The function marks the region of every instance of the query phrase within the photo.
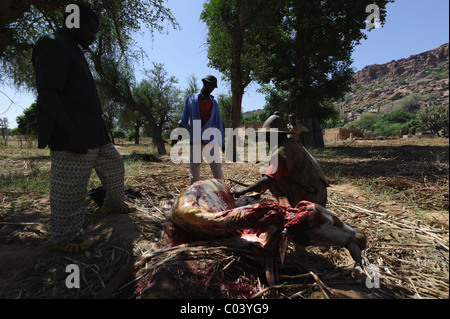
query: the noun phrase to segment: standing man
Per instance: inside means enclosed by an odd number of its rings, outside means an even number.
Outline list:
[[[206,161],[210,166],[212,172],[215,179],[223,180],[221,161],[220,149],[224,150],[224,133],[218,103],[211,94],[214,89],[217,88],[217,78],[211,75],[208,75],[202,79],[203,86],[200,92],[191,94],[186,98],[184,107],[179,124],[182,127],[186,128],[190,125],[190,159],[189,182],[192,184],[200,179],[200,165],[202,160],[203,150],[208,151],[210,160]],[[218,133],[211,139],[210,133]],[[175,139],[172,144],[177,143]],[[210,147],[206,148],[209,143]]]
[[[92,240],[84,239],[80,236],[86,212],[85,202],[86,192],[92,169],[95,169],[106,191],[106,196],[101,211],[105,213],[130,213],[134,208],[124,205],[124,166],[122,158],[110,141],[102,117],[102,109],[93,78],[84,55],[79,46],[87,48],[94,42],[99,31],[99,19],[93,10],[86,6],[79,4],[80,28],[68,28],[65,24],[53,34],[42,36],[37,42],[34,48],[32,58],[38,95],[38,148],[44,148],[48,145],[50,149],[51,166],[50,203],[51,210],[50,231],[54,248],[66,252],[74,253],[86,250],[93,244]]]

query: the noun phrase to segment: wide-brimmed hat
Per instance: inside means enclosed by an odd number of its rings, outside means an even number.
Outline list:
[[[285,121],[281,116],[277,114],[273,114],[264,122],[262,128],[257,131],[259,133],[265,133],[272,132],[288,134],[293,136],[299,133],[289,130]]]

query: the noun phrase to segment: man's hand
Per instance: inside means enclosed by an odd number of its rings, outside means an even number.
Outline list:
[[[234,195],[234,197],[238,198],[242,196],[247,193],[247,191],[244,187],[244,189],[238,190],[232,192],[232,195]]]

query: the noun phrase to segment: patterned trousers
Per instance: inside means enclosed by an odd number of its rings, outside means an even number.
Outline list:
[[[52,239],[55,244],[64,244],[74,239],[81,231],[85,217],[86,211],[85,202],[88,183],[93,169],[95,170],[106,192],[106,197],[103,204],[113,209],[121,208],[124,202],[124,165],[122,157],[111,143],[99,148],[88,150],[88,154],[78,154],[67,151],[50,151],[51,165],[50,204],[51,208],[50,229]]]

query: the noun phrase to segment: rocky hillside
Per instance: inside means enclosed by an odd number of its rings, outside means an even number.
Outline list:
[[[355,82],[351,91],[341,100],[336,102],[341,114],[345,116],[345,122],[350,122],[358,119],[361,114],[370,112],[379,113],[387,113],[402,102],[414,98],[418,103],[418,107],[423,107],[432,104],[449,104],[449,44],[447,43],[435,49],[405,58],[380,65],[376,64],[367,66],[354,74]]]

